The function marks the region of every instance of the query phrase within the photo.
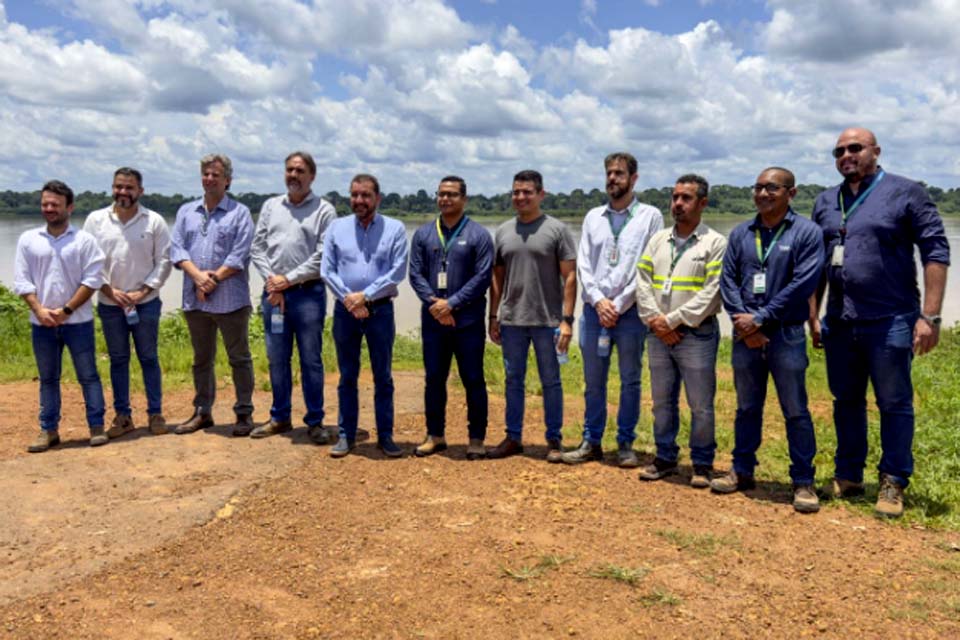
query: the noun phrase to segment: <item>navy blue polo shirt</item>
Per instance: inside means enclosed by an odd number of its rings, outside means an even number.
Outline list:
[[[725,309],[731,316],[740,313],[752,313],[766,332],[783,325],[801,324],[809,318],[809,298],[815,291],[821,275],[824,254],[821,230],[809,220],[799,216],[790,208],[781,224],[785,227],[762,268],[756,249],[756,231],[761,230],[762,247],[765,252],[777,230],[764,229],[758,214],[753,220],[738,225],[730,234],[722,268],[720,287]],[[754,276],[762,269],[765,273],[765,293],[754,293]]]
[[[484,227],[468,218],[460,232],[448,248],[446,259],[447,287],[444,291],[438,288],[438,275],[442,268],[444,256],[435,219],[419,227],[412,237],[409,266],[409,282],[423,304],[422,318],[435,322],[427,310],[432,303],[431,298],[445,298],[454,310],[454,318],[457,327],[467,326],[475,322],[484,322],[486,310],[486,292],[491,283],[494,253],[492,237]],[[455,230],[446,228],[441,219],[441,229],[446,242]]]
[[[887,173],[848,218],[842,267],[830,266],[833,247],[839,243],[842,214],[838,198],[842,193],[845,208],[849,211],[855,199],[846,183],[823,191],[816,199],[812,215],[812,220],[822,228],[827,260],[826,272],[830,288],[826,312],[827,317],[848,320],[873,320],[920,311],[920,299],[913,245],[918,246],[922,263],[936,262],[949,265],[950,250],[940,215],[922,184],[897,175]],[[860,183],[861,192],[875,180],[876,174]]]

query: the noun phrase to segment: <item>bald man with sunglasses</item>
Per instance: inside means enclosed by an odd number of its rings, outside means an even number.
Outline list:
[[[844,182],[818,195],[811,218],[823,229],[826,258],[825,276],[809,318],[814,345],[825,348],[829,386],[834,397],[834,419],[837,436],[834,477],[829,493],[838,498],[864,494],[863,474],[867,453],[866,387],[871,381],[880,415],[881,458],[879,464],[879,491],[875,509],[879,516],[898,517],[903,513],[903,493],[913,469],[912,446],[915,419],[911,375],[912,358],[931,351],[939,340],[940,316],[950,252],[941,217],[922,184],[885,171],[879,164],[881,149],[873,132],[856,126],[842,132],[832,153]],[[923,268],[924,288],[922,308],[913,248],[918,247]],[[824,318],[818,320],[819,306],[827,282],[830,290]]]

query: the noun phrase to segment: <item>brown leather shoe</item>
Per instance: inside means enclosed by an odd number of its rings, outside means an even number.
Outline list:
[[[246,414],[244,415],[237,415],[235,423],[232,430],[232,436],[237,437],[243,437],[250,436],[255,429],[255,425],[251,414]]]
[[[109,439],[114,439],[122,436],[135,430],[135,427],[131,415],[117,414],[114,418],[111,426],[106,432]]]
[[[191,418],[177,426],[174,430],[174,433],[182,435],[192,433],[198,430],[208,428],[214,426],[214,422],[211,415],[207,413],[201,413],[197,410]]]
[[[548,451],[546,455],[546,462],[555,464],[562,462],[563,451],[562,447],[561,440],[557,439],[552,439],[547,441],[547,445]]]
[[[263,438],[282,433],[288,432],[292,430],[292,425],[289,420],[283,421],[278,421],[271,419],[268,423],[260,425],[248,433],[252,439]],[[238,416],[237,426],[240,424],[240,416]],[[233,435],[248,435],[246,434],[235,434]],[[236,433],[237,427],[234,430]]]
[[[153,414],[149,416],[148,425],[149,430],[152,435],[163,435],[169,433],[168,427],[164,417],[162,414]]]
[[[414,452],[416,457],[426,457],[438,453],[447,449],[447,442],[441,437],[427,436],[426,440],[421,444],[415,448]]]
[[[499,459],[523,453],[523,446],[521,442],[507,437],[505,437],[498,445],[487,452],[487,457],[493,459]]]
[[[483,445],[483,440],[470,438],[466,453],[466,460],[477,460],[487,457],[487,451]]]

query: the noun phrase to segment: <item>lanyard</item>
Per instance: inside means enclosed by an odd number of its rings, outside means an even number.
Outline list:
[[[436,228],[439,240],[443,253],[443,263],[446,264],[446,256],[450,247],[461,232],[467,221],[467,217],[465,214],[451,234],[449,240],[445,240],[441,228],[440,218],[438,217],[436,221]]]
[[[882,168],[868,188],[860,193],[852,205],[849,211],[845,210],[842,188],[838,191],[838,196],[839,206],[841,210],[842,220],[840,230],[841,239],[846,235],[846,228],[847,222],[876,186],[878,185],[885,175],[885,173]]]
[[[771,241],[765,253],[762,251],[761,236],[759,226],[755,231],[756,246],[757,256],[760,262],[761,270],[762,272],[764,270],[764,266],[766,261],[783,232],[786,227],[786,220],[784,220]]]
[[[615,230],[613,221],[612,210],[611,211],[611,215],[607,216],[608,221],[614,240],[614,246],[618,245],[619,236],[629,223],[640,203],[635,201],[634,205],[627,210],[627,217],[623,224],[619,230]]]
[[[675,256],[675,239],[672,235],[669,240],[671,248],[671,262],[668,277],[671,277],[675,267],[684,253],[694,242],[695,235],[691,234]]]

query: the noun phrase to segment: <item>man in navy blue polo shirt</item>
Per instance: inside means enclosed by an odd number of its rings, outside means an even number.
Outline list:
[[[422,302],[422,348],[426,380],[424,396],[427,432],[426,440],[415,449],[415,455],[423,457],[446,449],[445,430],[446,386],[452,359],[456,355],[458,372],[466,392],[469,443],[465,457],[472,460],[487,456],[483,443],[487,426],[488,402],[483,366],[486,331],[484,319],[486,308],[486,292],[491,282],[493,262],[493,243],[490,233],[479,224],[467,218],[464,211],[467,200],[465,180],[456,176],[442,178],[436,195],[440,217],[420,227],[413,236],[410,253],[409,278],[412,287]]]
[[[823,262],[822,233],[816,225],[794,213],[789,204],[796,193],[794,174],[786,169],[773,167],[761,172],[753,189],[758,214],[754,220],[742,223],[731,232],[723,262],[720,288],[725,308],[730,315],[734,328],[734,343],[732,355],[737,402],[732,471],[710,482],[712,490],[719,493],[729,493],[755,487],[753,472],[757,463],[756,452],[761,442],[762,418],[769,375],[773,378],[784,417],[791,461],[790,474],[794,489],[793,507],[802,513],[819,511],[819,502],[813,487],[816,441],[806,395],[805,376],[808,363],[804,325],[809,316],[810,302],[819,281]]]
[[[867,454],[866,381],[872,382],[881,419],[880,432],[882,452],[878,468],[881,479],[875,513],[894,518],[903,513],[903,493],[913,469],[912,448],[914,419],[911,365],[914,354],[921,355],[933,349],[939,340],[940,314],[949,262],[949,247],[938,211],[921,184],[885,171],[877,164],[881,150],[873,133],[863,128],[849,128],[842,133],[832,153],[844,182],[818,195],[811,218],[823,229],[830,292],[824,319],[818,322],[816,305],[810,319],[814,345],[825,347],[829,385],[834,398],[834,418],[837,436],[834,480],[831,487],[834,498],[864,494],[863,471]],[[924,274],[923,308],[921,312],[913,245],[918,246]]]

